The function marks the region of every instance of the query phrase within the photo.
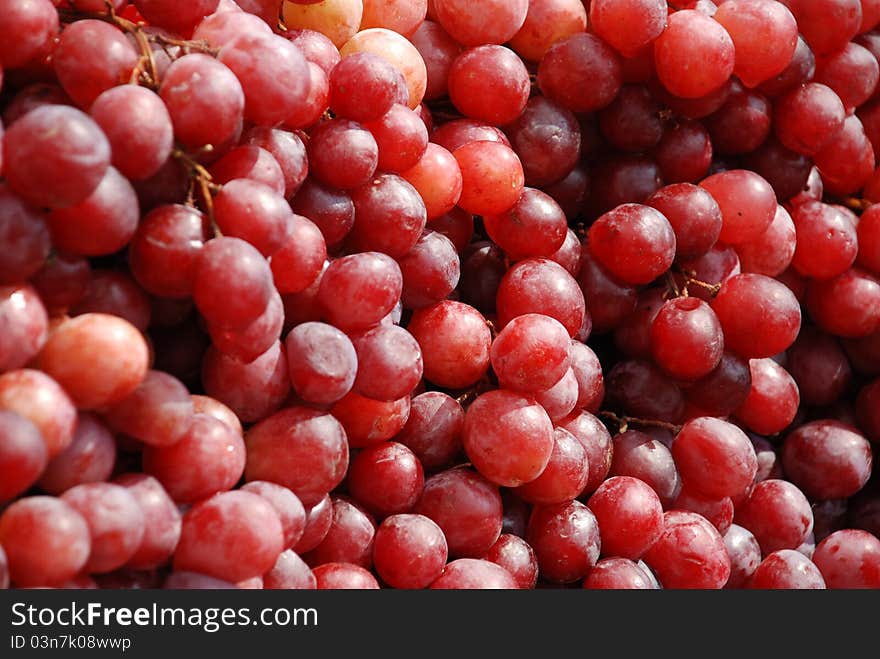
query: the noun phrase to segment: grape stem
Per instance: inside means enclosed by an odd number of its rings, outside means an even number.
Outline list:
[[[695,286],[705,289],[711,297],[715,297],[718,293],[721,287],[720,283],[714,284],[698,279],[694,270],[686,270],[680,267],[675,267],[676,273],[684,279],[683,285],[679,286],[674,276],[671,271],[666,273],[666,281],[669,294],[674,294],[674,297],[685,297],[689,296],[688,287]]]
[[[195,192],[199,193],[206,212],[210,220],[215,236],[222,235],[214,220],[213,207],[213,195],[218,193],[222,187],[212,182],[212,176],[208,170],[180,148],[175,148],[171,155],[187,169],[190,182],[187,198],[187,205],[195,206]]]
[[[875,203],[867,199],[854,197],[844,197],[835,200],[831,200],[831,203],[837,203],[857,213],[861,213],[862,212]]]
[[[674,434],[676,434],[681,430],[681,426],[663,421],[650,419],[645,419],[624,415],[619,415],[613,412],[606,410],[602,410],[597,413],[598,416],[611,420],[618,425],[618,433],[626,432],[630,424],[643,426],[660,428],[668,430]]]
[[[144,86],[156,91],[159,87],[160,81],[151,43],[159,44],[171,60],[193,52],[201,53],[216,57],[220,51],[203,40],[182,40],[159,34],[150,34],[139,24],[117,15],[110,0],[104,0],[108,12],[85,12],[73,10],[59,10],[59,16],[64,23],[71,23],[84,19],[101,20],[112,24],[124,32],[132,35],[140,51],[140,58],[131,75],[129,83]],[[174,52],[175,47],[180,52]]]

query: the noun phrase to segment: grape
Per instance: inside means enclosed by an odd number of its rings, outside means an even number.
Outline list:
[[[306,3],[284,2],[282,7],[284,23],[290,29],[315,31],[322,34],[331,41],[336,48],[340,48],[358,31],[362,18],[364,9],[362,0],[323,0],[322,2],[305,4]]]
[[[522,194],[524,187],[524,174],[521,162],[514,151],[510,147],[497,142],[480,140],[464,144],[452,153],[459,166],[462,179],[462,190],[457,203],[463,209],[474,214],[483,215],[504,213],[514,206]]]
[[[91,550],[84,568],[88,573],[107,573],[127,563],[139,548],[144,534],[144,513],[137,500],[124,486],[103,482],[76,485],[64,492],[60,499],[80,513],[87,523],[91,539]]]
[[[403,257],[414,247],[426,225],[427,215],[425,206],[417,190],[405,178],[392,174],[380,174],[350,193],[354,204],[356,222],[348,236],[349,244],[358,252],[380,252],[395,258]]]
[[[734,515],[734,502],[729,496],[718,499],[705,497],[694,493],[683,486],[675,500],[672,504],[671,509],[683,510],[700,514],[723,535],[730,529]]]
[[[421,349],[425,379],[441,387],[460,389],[476,383],[486,372],[490,363],[491,332],[484,317],[471,306],[455,301],[447,300],[414,312],[406,329],[417,339]]]
[[[231,491],[214,495],[197,503],[183,517],[180,539],[173,560],[174,569],[197,571],[207,575],[236,582],[266,573],[272,568],[283,549],[283,530],[279,518],[269,502],[254,493],[243,491]]]
[[[633,57],[657,38],[666,29],[667,7],[663,0],[594,0],[590,3],[589,22],[593,31],[612,46],[625,57]]]
[[[749,365],[751,376],[751,387],[748,395],[741,405],[734,411],[734,415],[750,429],[756,432],[767,435],[774,434],[783,430],[791,423],[795,416],[800,402],[799,390],[795,381],[787,371],[770,358],[749,360]]]
[[[426,211],[427,221],[436,219],[453,210],[461,197],[463,184],[462,171],[456,158],[443,147],[433,143],[428,143],[423,154],[414,165],[399,174],[413,186],[422,198]]]
[[[423,467],[413,452],[402,444],[395,442],[385,442],[369,446],[360,451],[351,463],[347,478],[348,489],[350,494],[371,513],[381,518],[408,512],[412,510],[422,491],[424,483]]]
[[[646,552],[660,537],[663,530],[663,511],[660,500],[654,490],[646,483],[636,478],[625,476],[614,476],[605,481],[589,498],[588,505],[598,520],[601,536],[602,553],[607,556],[617,556],[636,560]]]
[[[628,414],[643,418],[659,420],[676,423],[684,413],[685,400],[681,390],[672,379],[667,376],[650,362],[639,360],[628,360],[619,362],[611,369],[606,378],[607,402],[617,406]]]
[[[790,6],[792,12],[797,20],[798,29],[817,56],[832,53],[840,49],[858,33],[862,18],[861,6],[859,0],[834,0],[816,5],[810,2],[790,1],[785,4]]]
[[[11,500],[28,490],[37,480],[47,467],[47,449],[46,444],[38,428],[28,419],[12,411],[1,410],[0,416],[0,468],[3,479],[0,489],[0,501]]]
[[[290,407],[264,418],[249,429],[246,434],[247,460],[245,474],[247,481],[264,480],[280,484],[292,490],[305,506],[314,506],[341,482],[348,468],[349,454],[345,433],[339,422],[330,414],[302,407]]]
[[[765,96],[757,91],[745,89],[739,84],[732,86],[730,94],[723,105],[706,119],[705,123],[711,137],[713,152],[723,155],[742,154],[752,152],[764,143],[771,131],[771,103]]]
[[[677,468],[670,451],[666,446],[641,431],[630,429],[616,436],[614,440],[613,458],[609,473],[613,476],[628,476],[645,482],[656,492],[664,507],[668,507],[678,495],[681,483]]]
[[[769,553],[755,570],[748,582],[747,587],[751,589],[825,589],[826,585],[818,568],[809,559],[799,552],[791,549],[783,549]]]
[[[639,564],[624,558],[612,557],[600,559],[587,576],[583,583],[583,589],[608,589],[612,590],[631,589],[653,589],[657,587]]]
[[[372,568],[372,546],[375,533],[375,521],[362,507],[347,499],[338,497],[333,499],[332,522],[323,540],[311,551],[303,555],[303,559],[313,568],[328,563],[348,563],[367,569]]]
[[[247,179],[264,184],[280,195],[284,196],[286,184],[284,174],[278,162],[270,152],[263,148],[253,145],[246,145],[233,148],[210,166],[209,170],[212,177],[212,181],[218,184],[225,184],[237,179]]]
[[[233,39],[241,32],[250,32],[266,34],[272,34],[268,24],[253,14],[242,11],[222,11],[218,10],[204,17],[196,26],[192,34],[193,40],[205,40],[215,47],[220,48]]]
[[[599,419],[588,412],[575,409],[571,414],[558,422],[557,426],[570,432],[583,446],[586,452],[589,469],[589,478],[582,492],[587,494],[595,490],[609,474],[612,462],[612,439],[606,427]]]
[[[701,409],[707,413],[723,417],[732,413],[744,403],[751,390],[751,374],[749,361],[725,351],[721,356],[717,366],[709,374],[698,380],[686,390],[687,401]]]
[[[11,190],[31,204],[44,207],[61,208],[81,202],[94,192],[104,177],[109,166],[111,154],[109,142],[98,125],[86,114],[73,108],[61,105],[45,105],[29,112],[6,130],[3,141],[4,174]],[[63,136],[59,137],[55,128],[60,125],[66,126]],[[46,185],[46,181],[53,181],[53,185]]]
[[[465,116],[499,125],[506,124],[519,117],[528,100],[530,89],[528,71],[520,58],[511,50],[503,46],[486,44],[467,49],[455,57],[450,66],[447,79],[449,97],[456,108]]]
[[[206,16],[213,13],[217,8],[219,4],[218,0],[197,0],[188,4],[185,8],[180,8],[175,3],[168,0],[133,0],[133,3],[143,17],[151,24],[176,32],[187,34]]]
[[[59,27],[59,16],[50,0],[39,0],[31,2],[20,2],[16,0],[4,0],[0,6],[0,12],[4,17],[3,25],[0,29],[0,64],[7,68],[15,68],[24,65],[44,51],[46,47],[57,35]]]
[[[739,589],[744,587],[760,563],[762,558],[760,548],[754,536],[751,532],[739,525],[733,524],[723,536],[724,543],[730,558],[731,566],[730,575],[724,587],[728,589]]]
[[[701,181],[700,185],[711,193],[720,207],[722,215],[722,226],[719,238],[724,243],[735,245],[748,242],[758,237],[768,228],[774,217],[776,209],[776,199],[772,188],[766,180],[753,172],[737,169],[714,174]]]
[[[812,49],[799,33],[794,53],[785,69],[775,76],[763,82],[758,86],[758,90],[770,97],[776,97],[797,86],[810,81],[815,76],[816,59]]]
[[[482,44],[502,44],[515,35],[525,21],[529,3],[525,0],[516,0],[512,2],[505,2],[497,0],[481,0],[476,3],[468,3],[463,0],[434,0],[433,4],[437,19],[446,31],[456,40],[466,46],[474,46]]]
[[[430,589],[449,589],[453,590],[476,589],[484,590],[489,589],[511,590],[519,588],[517,579],[501,566],[486,559],[461,558],[448,563],[445,567],[442,574],[430,584]]]
[[[857,115],[849,115],[844,121],[843,127],[832,142],[814,155],[813,160],[821,172],[825,188],[830,192],[837,194],[847,194],[857,191],[869,181],[873,170],[874,153],[872,144],[865,133],[864,127]]]
[[[695,10],[683,10],[672,13],[664,31],[657,36],[654,48],[654,58],[658,78],[665,88],[676,96],[688,99],[698,99],[720,89],[734,71],[734,43],[729,33],[716,21]]]
[[[552,423],[544,410],[532,399],[521,394],[501,389],[480,395],[467,409],[462,436],[465,451],[475,468],[489,480],[502,486],[515,487],[534,480],[544,471],[550,459],[554,444]]]
[[[309,567],[298,554],[288,548],[280,554],[273,568],[263,576],[264,589],[274,589],[315,590],[317,586],[317,580]]]
[[[216,146],[222,145],[236,135],[240,129],[244,114],[245,96],[241,84],[235,74],[224,64],[206,55],[194,53],[182,57],[174,61],[166,73],[159,90],[159,94],[166,106],[172,120],[175,137],[187,147],[199,147],[210,144]]]
[[[411,401],[408,395],[392,401],[380,401],[362,396],[352,390],[331,408],[331,412],[343,426],[350,448],[361,448],[393,438],[404,426],[410,413]]]
[[[358,368],[356,351],[347,336],[332,326],[317,322],[308,322],[299,325],[288,333],[285,342],[289,372],[294,391],[305,401],[320,404],[330,404],[337,401],[350,391],[354,383]]]
[[[48,315],[38,293],[32,286],[0,286],[0,372],[10,371],[25,366],[40,350],[48,338]]]
[[[421,352],[418,344],[409,332],[397,326],[380,326],[373,329],[353,336],[352,341],[357,357],[357,376],[354,383],[354,390],[361,395],[378,400],[391,401],[401,398],[411,393],[421,379],[423,368]]]
[[[398,261],[403,277],[403,285],[401,300],[404,307],[411,309],[429,306],[446,298],[458,285],[460,274],[460,263],[456,248],[449,238],[438,231],[426,230],[412,249]]]
[[[408,92],[408,100],[403,101],[412,109],[416,109],[424,97],[427,81],[426,66],[415,46],[401,34],[385,28],[369,28],[361,30],[339,48],[343,58],[357,52],[369,52],[384,57],[403,74]]]
[[[375,172],[378,162],[378,147],[371,133],[359,123],[341,118],[323,122],[312,130],[308,144],[309,167],[313,175],[324,184],[348,190],[367,184]],[[347,167],[341,168],[337,165],[341,161],[346,162]]]
[[[160,97],[148,89],[134,85],[120,85],[108,89],[100,94],[90,106],[89,113],[102,130],[110,143],[112,155],[111,163],[125,177],[134,180],[147,179],[156,174],[169,157],[173,147],[173,127],[171,117]],[[130,122],[131,116],[137,116],[137,122]]]
[[[115,437],[105,423],[97,416],[91,413],[79,413],[74,434],[71,444],[52,459],[41,472],[38,483],[41,489],[52,494],[59,495],[71,488],[80,484],[106,481],[113,473],[117,458],[117,449]]]
[[[364,5],[364,11],[361,23],[361,28],[380,27],[388,28],[409,38],[424,20],[427,10],[427,0],[418,0],[414,2],[403,0],[365,0]]]
[[[848,498],[860,490],[867,483],[872,471],[872,453],[870,444],[867,439],[850,426],[831,420],[816,420],[798,427],[786,436],[782,449],[782,465],[788,479],[796,485],[809,497],[820,500]]]
[[[531,393],[548,389],[562,378],[570,365],[568,332],[558,321],[547,316],[529,313],[513,318],[493,341],[490,356],[492,366],[502,386],[522,392]]]
[[[148,356],[146,342],[140,332],[130,323],[118,317],[100,313],[87,313],[65,321],[54,330],[38,358],[39,367],[60,383],[70,395],[80,409],[95,409],[118,402],[133,392],[146,376]]]
[[[399,266],[387,255],[376,252],[365,252],[341,257],[332,261],[320,280],[318,300],[327,319],[334,325],[344,330],[364,330],[375,325],[392,310],[399,299],[402,289],[402,277]]]
[[[624,85],[613,102],[599,113],[599,127],[603,137],[620,150],[636,152],[647,151],[657,145],[663,135],[663,123],[660,117],[660,106],[648,89],[640,85]]]
[[[629,203],[641,203],[664,185],[657,162],[651,158],[643,155],[621,154],[609,158],[592,170],[591,196],[588,200],[587,208],[591,214],[599,215],[614,210],[621,205]]]
[[[856,339],[868,336],[880,328],[880,313],[875,303],[880,301],[880,281],[869,272],[856,268],[851,268],[837,277],[827,280],[813,280],[807,285],[806,307],[811,318],[822,329],[837,336]]]
[[[843,127],[845,118],[845,109],[839,96],[830,88],[819,82],[809,82],[790,91],[777,100],[774,107],[774,123],[775,135],[784,146],[798,153],[806,155],[814,155],[832,142]]]
[[[594,413],[598,410],[604,396],[604,379],[600,362],[594,351],[588,346],[577,340],[572,340],[570,348],[571,368],[578,385],[578,395],[576,407]]]
[[[349,563],[331,562],[314,567],[313,573],[315,577],[318,590],[358,589],[379,589],[379,585],[371,572],[357,565]],[[288,5],[293,3],[284,3]]]
[[[372,550],[372,557],[375,569],[384,582],[395,588],[418,589],[427,587],[441,574],[446,563],[448,552],[446,540],[440,527],[426,516],[415,514],[398,514],[390,516],[383,520],[376,530]]]
[[[426,66],[426,88],[423,100],[433,100],[446,95],[448,90],[447,79],[450,65],[462,48],[443,28],[440,24],[432,20],[423,20],[413,34],[408,37],[419,52]]]
[[[334,66],[329,75],[329,106],[334,115],[359,122],[364,122],[377,119],[388,112],[394,103],[408,102],[408,93],[401,99],[398,93],[399,85],[405,85],[405,81],[400,79],[402,75],[390,62],[379,55],[366,51],[361,51],[344,58]]]
[[[146,570],[165,564],[172,555],[177,545],[181,529],[181,514],[166,491],[156,479],[148,475],[136,473],[125,473],[114,478],[113,483],[125,487],[137,501],[144,515],[144,528],[143,539],[134,554],[126,564],[129,568]]]
[[[565,239],[567,230],[567,222],[562,210],[550,196],[539,190],[531,188],[524,188],[520,197],[510,209],[500,215],[485,215],[483,219],[486,231],[496,244],[503,249],[509,258],[515,260],[537,256],[549,257],[561,247]]]
[[[354,223],[354,206],[349,195],[345,192],[324,185],[312,178],[308,178],[291,201],[291,206],[294,212],[312,221],[319,229],[323,236],[327,247],[331,248],[339,245],[350,231]]]
[[[775,277],[783,273],[791,264],[794,257],[797,245],[796,238],[796,228],[791,216],[783,206],[778,205],[774,219],[762,235],[752,241],[737,246],[736,250],[740,260],[741,267],[744,272],[750,272]]]
[[[702,515],[686,511],[672,510],[664,513],[664,528],[660,537],[645,554],[645,561],[656,574],[664,588],[679,589],[691,588],[704,589],[722,589],[731,573],[731,563],[721,535]]]
[[[502,502],[497,486],[467,467],[457,467],[433,475],[426,479],[422,494],[413,512],[428,517],[440,527],[447,540],[449,557],[471,557],[484,555],[500,537],[502,526]]]
[[[713,149],[709,134],[702,124],[682,118],[678,123],[666,127],[654,151],[654,157],[660,169],[663,180],[667,183],[686,182],[695,183],[706,175],[712,160]]]
[[[817,544],[812,560],[821,573],[828,588],[876,588],[880,580],[880,573],[877,568],[880,555],[880,544],[875,536],[865,531],[857,529],[845,529],[834,532]]]
[[[696,494],[713,499],[728,497],[737,498],[745,493],[754,481],[757,471],[757,457],[753,446],[743,431],[733,424],[711,417],[698,417],[687,422],[677,434],[672,446],[672,454],[684,485]],[[712,465],[712,472],[706,471],[706,465]]]
[[[437,127],[430,137],[431,142],[441,146],[451,152],[471,142],[482,141],[498,142],[506,146],[511,146],[510,140],[500,128],[479,120],[466,118],[461,118],[449,121]]]
[[[814,520],[810,506],[803,492],[793,484],[785,480],[767,479],[756,484],[748,498],[737,506],[735,519],[735,523],[746,528],[753,533],[759,544],[764,555],[780,549],[795,549],[804,541],[812,530]]]
[[[850,382],[852,370],[845,353],[836,338],[808,327],[802,330],[797,340],[787,352],[786,368],[797,383],[801,400],[811,405],[829,405],[838,400],[847,388]]]
[[[847,112],[852,112],[874,95],[880,73],[880,66],[871,52],[857,43],[849,42],[840,50],[828,56],[818,58],[815,77],[816,82],[825,84],[837,93]]]
[[[680,380],[696,380],[709,374],[718,364],[721,358],[724,346],[724,337],[721,324],[711,307],[699,299],[688,297],[669,299],[659,308],[650,328],[650,340],[652,355],[656,361],[667,374]]]
[[[483,558],[502,567],[512,575],[517,584],[518,588],[527,590],[535,587],[538,576],[538,569],[537,560],[533,549],[520,537],[508,534],[502,534],[496,542],[490,549]]]
[[[63,89],[81,108],[88,110],[100,93],[129,80],[138,61],[138,55],[133,45],[120,30],[109,24],[99,20],[85,19],[67,25],[62,32],[58,45],[54,50],[52,60],[54,70]]]
[[[599,217],[592,225],[589,232],[589,248],[593,256],[613,275],[630,284],[642,284],[650,282],[669,268],[674,257],[676,241],[674,231],[665,216],[651,207],[638,204],[625,204]]]
[[[734,73],[749,87],[754,87],[782,72],[792,59],[796,47],[799,28],[804,32],[800,24],[783,3],[767,0],[729,0],[720,7],[713,17],[730,35],[736,51]]]
[[[716,314],[724,331],[724,340],[727,347],[740,355],[751,358],[770,357],[789,347],[794,341],[800,329],[801,321],[800,305],[789,289],[777,281],[763,275],[746,273],[734,276],[723,284],[711,305]],[[752,313],[742,313],[746,309],[751,309]]]
[[[55,586],[75,577],[85,566],[91,551],[91,535],[85,518],[72,506],[62,499],[46,496],[31,496],[18,499],[8,506],[0,516],[0,541],[6,554],[10,580],[18,587]]]
[[[68,253],[89,256],[100,256],[117,252],[130,242],[137,230],[140,211],[135,190],[127,179],[111,165],[95,189],[84,199],[78,203],[51,211],[47,218],[54,245]]]
[[[290,129],[300,129],[309,128],[317,124],[329,107],[330,89],[328,76],[320,66],[311,61],[307,61],[309,77],[308,95],[299,102],[291,114],[284,120],[283,125]]]
[[[538,85],[542,93],[573,112],[586,112],[598,110],[610,104],[617,94],[622,83],[620,58],[602,39],[589,33],[575,33],[553,44],[547,51],[538,66]]]
[[[405,425],[401,431],[395,436],[395,440],[407,446],[417,457],[425,469],[435,469],[448,465],[462,448],[461,434],[464,421],[464,412],[458,402],[446,394],[438,391],[428,391],[413,397],[410,412]]]
[[[528,522],[527,541],[533,547],[542,577],[554,583],[572,583],[585,577],[595,565],[600,554],[601,539],[597,518],[589,508],[577,500],[553,506],[537,506],[533,508]]]
[[[364,126],[371,132],[377,143],[378,153],[377,168],[384,171],[401,174],[417,165],[427,150],[429,137],[427,127],[416,113],[400,103],[394,103],[387,112],[375,120],[364,122]]]
[[[72,400],[58,382],[44,372],[33,369],[19,369],[0,374],[0,410],[16,413],[31,422],[39,431],[46,446],[48,459],[52,459],[70,445],[73,439],[77,415],[76,409]]]
[[[146,446],[143,452],[144,471],[157,479],[176,502],[191,503],[232,488],[242,476],[245,461],[244,446],[241,436],[221,421],[205,414],[195,414],[184,436],[171,446]],[[190,468],[194,460],[200,464],[200,468],[196,473]]]

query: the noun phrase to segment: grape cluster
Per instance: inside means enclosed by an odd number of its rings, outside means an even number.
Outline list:
[[[872,472],[880,432],[880,181],[880,0],[119,0],[0,0],[0,587],[115,588],[880,588],[880,482]]]

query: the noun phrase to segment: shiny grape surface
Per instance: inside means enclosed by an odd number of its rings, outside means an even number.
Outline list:
[[[508,0],[113,0],[0,0],[0,587],[356,589],[662,589],[880,588],[880,485],[875,467],[880,431],[880,4],[875,0]]]

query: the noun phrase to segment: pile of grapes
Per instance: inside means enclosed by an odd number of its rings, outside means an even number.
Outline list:
[[[880,202],[880,0],[97,0],[0,0],[0,587],[27,588],[880,588],[880,475],[871,475],[880,433]]]

